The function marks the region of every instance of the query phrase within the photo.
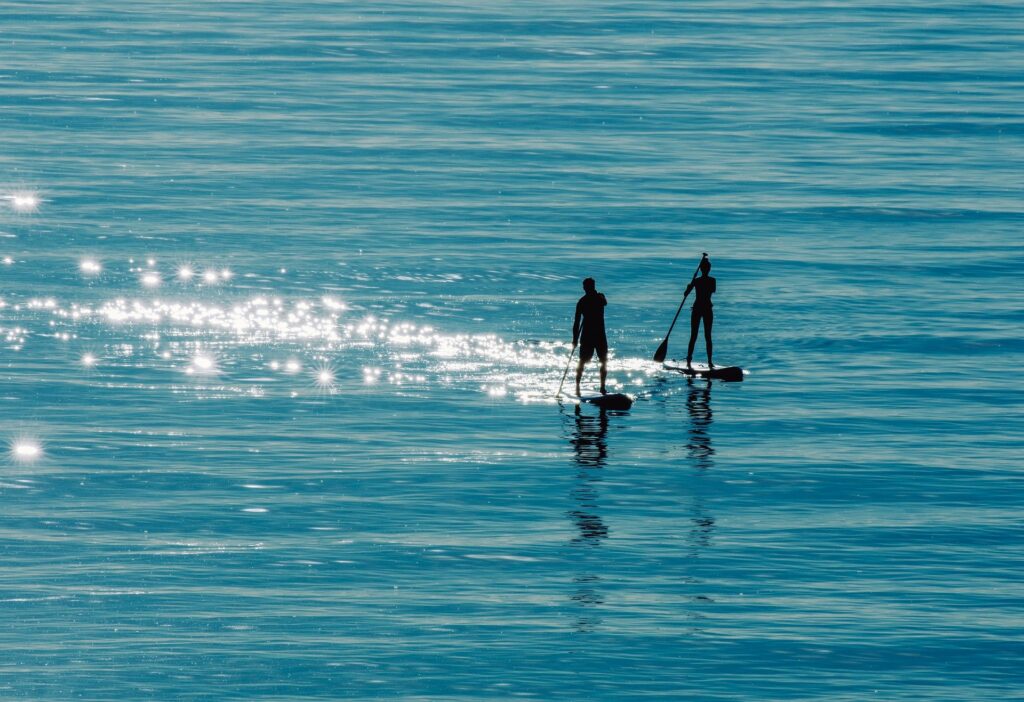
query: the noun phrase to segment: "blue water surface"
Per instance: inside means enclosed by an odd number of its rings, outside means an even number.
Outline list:
[[[0,700],[951,700],[1011,699],[1023,689],[1022,408],[1024,221],[1024,9],[1018,2],[576,2],[114,2],[0,2],[0,442]],[[702,251],[716,275],[715,362],[747,368],[743,383],[691,381],[651,361]],[[607,295],[612,388],[637,397],[631,411],[615,412],[553,399],[570,351],[571,313],[585,275]],[[683,358],[689,329],[686,311],[670,339],[670,357]]]

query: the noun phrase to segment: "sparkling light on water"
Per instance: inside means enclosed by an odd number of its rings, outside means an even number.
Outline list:
[[[334,311],[342,311],[346,309],[346,305],[342,302],[330,296],[324,296],[321,300],[325,308]]]
[[[30,463],[39,459],[42,455],[42,448],[36,440],[30,439],[20,439],[13,442],[10,447],[10,453],[13,460],[23,463]]]
[[[94,275],[99,274],[102,270],[102,265],[97,260],[90,258],[86,258],[80,262],[79,267],[82,273],[88,275]]]
[[[11,207],[15,212],[24,214],[38,211],[41,203],[41,199],[37,193],[29,191],[14,192],[3,197],[9,202]]]
[[[246,374],[246,357],[274,373],[298,378],[305,371],[313,386],[334,395],[339,370],[325,360],[330,357],[345,358],[362,370],[363,384],[387,383],[398,386],[441,384],[474,387],[495,397],[507,396],[523,401],[553,401],[553,388],[557,386],[568,347],[565,343],[534,341],[509,342],[494,334],[445,333],[427,325],[370,315],[346,320],[349,306],[331,295],[291,299],[266,294],[228,300],[179,295],[158,297],[117,297],[93,303],[84,300],[65,304],[54,298],[35,298],[8,306],[16,312],[22,309],[41,315],[47,337],[71,342],[83,328],[91,329],[88,338],[98,340],[90,325],[117,327],[136,337],[138,343],[112,343],[105,352],[117,357],[132,357],[145,347],[155,369],[184,356],[189,361],[178,371],[196,377],[222,374],[229,392],[262,395],[264,380],[233,378],[235,368]],[[643,359],[611,359],[608,386],[618,389],[641,386],[652,371],[650,362]],[[10,347],[18,351],[31,335],[30,325],[0,329]],[[162,283],[158,269],[134,269],[142,284],[154,288]],[[91,368],[97,363],[95,351],[78,357],[82,368]],[[180,264],[176,277],[186,279],[197,274],[190,264]],[[204,270],[221,281],[221,268]],[[596,379],[596,368],[591,368],[584,382]]]
[[[336,384],[336,378],[335,373],[331,367],[323,365],[318,367],[314,375],[314,381],[317,387],[322,390],[329,390],[334,388]]]
[[[205,352],[199,352],[192,359],[191,365],[186,369],[186,373],[190,374],[207,375],[215,374],[218,370],[217,360],[212,354]]]

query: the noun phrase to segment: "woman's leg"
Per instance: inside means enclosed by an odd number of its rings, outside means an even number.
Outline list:
[[[712,356],[712,350],[713,346],[712,341],[713,313],[713,309],[709,307],[703,314],[704,329],[709,369],[713,367]]]
[[[688,365],[691,363],[695,344],[698,334],[701,316],[699,311],[696,309],[691,309],[691,330],[686,360]]]

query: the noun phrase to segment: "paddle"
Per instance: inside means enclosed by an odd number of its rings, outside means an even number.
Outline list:
[[[687,289],[674,317],[669,329],[663,341],[656,351],[653,357],[654,361],[659,363],[664,361],[667,355],[669,337],[672,331],[689,293],[689,289]],[[691,283],[695,280],[700,270],[700,263],[699,263],[691,279]],[[705,251],[702,255],[701,264],[708,255]]]
[[[576,347],[575,343],[570,351],[567,361],[566,367],[561,380],[556,396],[557,397],[561,395],[564,382],[571,364],[572,360]]]

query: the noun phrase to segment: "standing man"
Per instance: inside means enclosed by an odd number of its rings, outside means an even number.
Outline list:
[[[607,301],[604,295],[596,291],[594,278],[586,278],[582,283],[585,294],[579,300],[576,306],[573,330],[573,347],[580,344],[580,354],[575,380],[576,395],[580,396],[580,384],[585,365],[591,360],[596,350],[599,359],[600,379],[600,393],[606,394],[607,357],[608,347],[605,333],[604,312]]]
[[[692,368],[691,364],[695,344],[701,321],[703,320],[709,372],[713,369],[712,356],[712,339],[713,311],[711,296],[716,290],[716,280],[709,275],[711,264],[706,255],[699,264],[701,277],[693,279],[687,287],[685,295],[688,295],[691,289],[696,290],[696,296],[691,312],[691,330],[686,361],[687,368]]]

